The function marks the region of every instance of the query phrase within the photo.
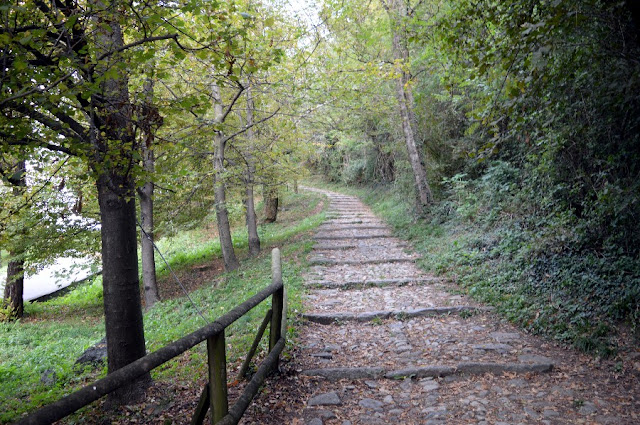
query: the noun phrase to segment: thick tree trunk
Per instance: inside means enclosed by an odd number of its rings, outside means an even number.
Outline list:
[[[145,355],[144,332],[138,272],[136,218],[135,201],[133,183],[129,177],[125,177],[102,174],[98,180],[98,197],[101,217],[103,294],[108,360],[108,373],[113,372]],[[110,399],[118,404],[130,402],[138,398],[148,378],[144,377],[141,381],[134,383],[118,392]],[[125,189],[129,196],[114,191],[113,187]]]
[[[24,261],[22,257],[22,252],[11,249],[9,255],[9,261],[7,265],[7,272],[4,291],[4,299],[7,305],[10,309],[9,315],[11,320],[23,317],[24,311],[23,295],[24,287]],[[14,186],[13,190],[15,195],[19,195],[26,186],[26,163],[24,160],[17,163],[16,169],[16,173],[19,177],[14,181],[10,181]]]
[[[423,211],[432,201],[432,195],[427,180],[426,170],[422,162],[415,138],[415,118],[413,108],[414,104],[409,71],[407,69],[410,62],[406,31],[407,6],[403,0],[390,0],[390,3],[384,3],[390,18],[393,35],[392,47],[394,59],[397,65],[396,72],[397,73],[395,94],[402,123],[402,127],[409,159],[413,172],[419,209]]]
[[[153,214],[154,192],[154,183],[148,180],[138,191],[140,202],[141,226],[141,241],[142,269],[145,304],[147,309],[151,308],[160,298],[156,278],[154,239],[154,218]],[[144,139],[141,148],[144,172],[152,176],[155,171],[154,138],[155,124],[159,124],[159,115],[152,105],[153,97],[153,79],[148,79],[144,85],[145,101],[141,127]]]
[[[138,272],[135,196],[135,181],[130,169],[136,145],[132,126],[127,77],[123,70],[102,81],[100,95],[92,96],[98,121],[92,133],[93,142],[96,153],[91,164],[97,175],[98,198],[101,220],[103,283],[103,294],[108,362],[108,372],[112,373],[146,354]],[[106,9],[100,0],[93,0],[96,9],[106,11],[97,18],[96,44],[101,52],[115,52],[125,45],[116,10]],[[116,405],[137,402],[150,378],[149,374],[134,381],[129,385],[110,395],[110,401]],[[109,62],[97,66],[97,72],[103,73],[119,64],[119,55],[110,55]],[[116,157],[118,161],[104,161],[109,157]]]
[[[277,187],[273,186],[265,186],[263,193],[264,200],[265,214],[265,223],[272,223],[277,220],[278,208],[279,204],[278,191]]]
[[[245,175],[245,206],[246,222],[248,233],[248,243],[250,255],[254,256],[260,253],[261,246],[257,228],[257,217],[255,212],[254,193],[254,183],[255,169],[254,160],[252,152],[255,135],[253,128],[254,122],[254,104],[252,96],[250,81],[247,85],[247,90],[246,94],[247,98],[247,138],[249,142],[249,148],[246,155],[247,169]]]
[[[226,185],[224,181],[224,159],[226,144],[223,133],[218,129],[214,134],[215,149],[214,162],[213,166],[214,170],[214,198],[216,213],[219,236],[225,270],[229,271],[237,269],[239,265],[234,249],[231,234],[228,210],[226,206]],[[219,88],[215,82],[212,86],[212,95],[214,100],[215,121],[221,124],[223,120],[223,115],[222,100]]]

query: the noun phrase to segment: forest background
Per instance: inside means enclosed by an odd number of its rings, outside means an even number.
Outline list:
[[[216,2],[192,0],[167,4],[96,1],[11,2],[2,6],[0,111],[1,189],[0,233],[3,265],[8,268],[3,317],[14,318],[23,314],[15,293],[25,269],[29,273],[61,256],[90,257],[101,251],[107,340],[136,341],[132,353],[110,352],[110,371],[145,353],[141,302],[125,307],[136,316],[122,316],[116,293],[122,289],[140,300],[137,244],[181,234],[214,221],[225,268],[231,271],[239,266],[230,224],[245,222],[246,251],[255,255],[261,248],[254,198],[265,208],[260,222],[276,220],[278,194],[288,184],[292,189],[309,169],[335,183],[366,188],[363,194],[424,254],[423,267],[453,277],[470,294],[497,305],[502,313],[531,331],[541,332],[601,355],[611,355],[621,346],[637,342],[640,305],[639,62],[639,9],[632,2],[596,0],[569,2],[555,0],[327,1],[294,10],[285,2],[252,1]],[[141,251],[146,309],[159,301],[151,283],[156,260]],[[3,324],[6,335],[25,323]],[[119,320],[128,323],[126,331],[118,330]]]

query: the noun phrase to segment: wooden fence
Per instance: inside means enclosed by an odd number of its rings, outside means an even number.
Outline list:
[[[211,423],[217,425],[226,425],[237,424],[268,374],[277,367],[280,354],[284,347],[285,341],[282,327],[285,310],[285,302],[280,255],[280,251],[276,248],[272,252],[272,284],[213,322],[174,342],[161,348],[59,400],[33,412],[17,423],[35,425],[50,424],[67,416],[138,378],[206,340],[207,344],[209,383],[205,385],[191,423],[202,424],[209,409],[211,410]],[[225,329],[271,295],[272,297],[272,309],[268,311],[239,373],[239,378],[243,377],[268,324],[270,323],[269,352],[233,406],[228,406],[227,389]]]

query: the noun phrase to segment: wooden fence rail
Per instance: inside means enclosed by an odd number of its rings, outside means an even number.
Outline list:
[[[272,283],[255,295],[211,323],[151,353],[89,385],[33,412],[18,422],[19,425],[33,425],[50,424],[75,412],[81,408],[127,384],[206,340],[207,345],[209,372],[209,382],[204,390],[192,421],[193,424],[201,424],[204,420],[207,410],[211,409],[211,424],[226,425],[237,424],[268,374],[277,367],[279,356],[285,344],[282,325],[285,300],[281,266],[280,252],[276,247],[272,252]],[[226,360],[224,331],[230,325],[263,301],[272,295],[271,324],[269,342],[269,352],[235,404],[229,410],[227,396]],[[249,362],[254,353],[250,353],[245,362]]]

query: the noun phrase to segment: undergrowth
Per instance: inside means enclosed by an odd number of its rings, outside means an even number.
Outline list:
[[[0,397],[0,423],[10,422],[40,406],[50,403],[104,375],[106,371],[102,368],[79,372],[72,366],[83,351],[100,340],[104,335],[101,279],[98,277],[88,284],[74,290],[65,296],[42,303],[27,304],[25,319],[12,323],[0,323]],[[296,315],[301,309],[302,272],[306,265],[306,255],[311,249],[310,233],[324,220],[324,212],[314,212],[321,198],[317,195],[287,193],[284,200],[286,211],[280,213],[279,222],[260,226],[261,243],[265,248],[259,256],[245,259],[237,271],[224,274],[189,294],[194,303],[184,297],[160,302],[147,312],[144,317],[147,350],[151,352],[203,326],[205,322],[200,313],[208,320],[214,320],[271,283],[270,246],[281,246],[283,263],[283,276],[288,293],[288,309],[290,313],[288,331],[293,337]],[[177,235],[159,243],[172,267],[176,270],[214,258],[219,254],[219,244],[203,229]],[[228,348],[227,357],[231,367],[236,367],[248,350],[259,325],[270,305],[268,299],[231,326],[226,333]],[[152,372],[154,379],[170,379],[174,381],[192,382],[203,378],[206,373],[206,355],[201,344]],[[246,232],[237,228],[234,234],[234,243],[240,254],[246,245]],[[264,340],[260,350],[265,352]]]

